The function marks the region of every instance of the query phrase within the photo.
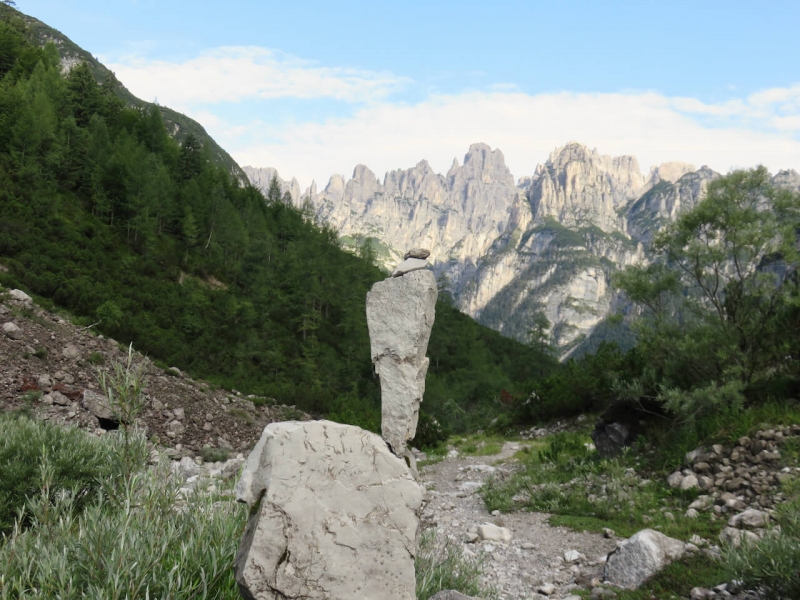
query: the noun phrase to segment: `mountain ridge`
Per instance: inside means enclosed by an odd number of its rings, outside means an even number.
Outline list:
[[[50,42],[54,44],[60,55],[62,66],[62,72],[66,73],[79,63],[86,62],[100,85],[108,82],[112,85],[116,94],[126,105],[145,110],[157,107],[165,124],[168,134],[181,144],[188,135],[192,134],[205,146],[209,148],[213,160],[222,166],[243,185],[248,182],[247,175],[231,156],[209,135],[201,124],[193,119],[168,107],[142,100],[130,92],[117,78],[115,74],[90,53],[82,48],[61,32],[34,17],[25,14],[7,5],[0,3],[0,15],[4,12],[10,13],[19,18],[27,25],[33,43],[41,47]]]
[[[478,321],[512,337],[526,342],[536,313],[544,313],[550,324],[549,335],[564,358],[576,349],[621,302],[610,281],[613,271],[648,259],[647,250],[656,231],[699,200],[708,182],[721,175],[708,168],[671,160],[653,167],[644,175],[634,155],[610,156],[573,141],[553,150],[545,161],[536,166],[532,175],[514,180],[501,151],[482,143],[471,144],[461,165],[456,159],[446,174],[436,174],[425,159],[410,168],[388,171],[381,182],[366,165],[357,164],[350,179],[334,174],[320,192],[314,183],[302,194],[297,179],[282,180],[275,169],[243,168],[255,186],[265,189],[273,175],[297,206],[305,204],[319,222],[337,230],[344,246],[354,251],[368,239],[376,248],[379,265],[390,270],[412,246],[430,247],[434,270],[451,292],[458,307]],[[800,174],[784,170],[774,177],[785,185],[800,187]]]

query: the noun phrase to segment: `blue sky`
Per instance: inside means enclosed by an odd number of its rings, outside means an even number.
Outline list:
[[[19,9],[46,22],[101,59],[137,96],[173,107],[197,119],[242,164],[276,167],[283,176],[297,176],[302,184],[324,184],[331,173],[350,174],[356,163],[364,163],[381,176],[386,170],[411,167],[424,157],[441,173],[475,141],[501,148],[515,177],[529,176],[554,148],[574,139],[609,154],[635,154],[643,171],[663,161],[679,160],[720,170],[763,163],[772,169],[800,168],[800,1],[656,1],[443,2],[314,2],[139,0],[16,0]]]

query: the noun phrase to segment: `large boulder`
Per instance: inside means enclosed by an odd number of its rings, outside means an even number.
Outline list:
[[[671,562],[681,557],[686,549],[684,543],[652,529],[645,529],[638,532],[628,539],[620,543],[617,548],[609,555],[604,570],[604,577],[608,582],[623,588],[636,589],[647,579],[662,569]]]
[[[414,566],[422,493],[403,460],[393,455],[380,437],[357,427],[324,421],[274,423],[267,426],[246,462],[236,488],[236,499],[253,507],[235,562],[236,578],[242,596],[247,600],[274,600],[286,598],[304,598],[308,600],[413,600],[415,596],[415,577]]]
[[[407,441],[413,438],[416,432],[419,408],[425,390],[425,378],[429,362],[425,355],[435,316],[435,307],[437,296],[436,280],[432,272],[425,270],[417,270],[398,277],[392,277],[376,283],[367,295],[366,308],[370,339],[372,360],[381,385],[382,417],[382,435],[395,454],[400,456],[405,453]]]

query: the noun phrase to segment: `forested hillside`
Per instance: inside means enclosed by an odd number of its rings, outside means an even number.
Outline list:
[[[379,422],[379,387],[371,367],[365,313],[365,292],[384,275],[368,261],[339,250],[336,232],[321,227],[287,204],[275,187],[266,198],[253,187],[242,187],[193,135],[179,144],[167,135],[160,110],[126,107],[109,83],[99,86],[88,64],[78,65],[62,76],[57,48],[31,43],[32,34],[15,14],[5,10],[0,25],[0,260],[0,284],[22,288],[72,312],[89,325],[160,360],[227,387],[266,396],[322,415],[375,428]],[[523,392],[525,379],[549,373],[556,363],[543,349],[524,346],[474,323],[444,301],[439,303],[429,350],[431,361],[424,410],[458,429],[496,413],[502,393]]]

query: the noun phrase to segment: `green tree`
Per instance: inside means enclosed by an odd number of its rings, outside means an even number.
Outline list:
[[[629,267],[614,280],[631,298],[646,307],[647,315],[639,324],[640,348],[655,370],[652,381],[660,381],[659,395],[671,410],[690,417],[715,408],[735,408],[767,382],[795,367],[785,358],[793,352],[798,325],[797,236],[800,211],[800,194],[774,187],[765,168],[736,171],[709,184],[705,197],[657,236],[653,244],[657,263],[648,267]]]

